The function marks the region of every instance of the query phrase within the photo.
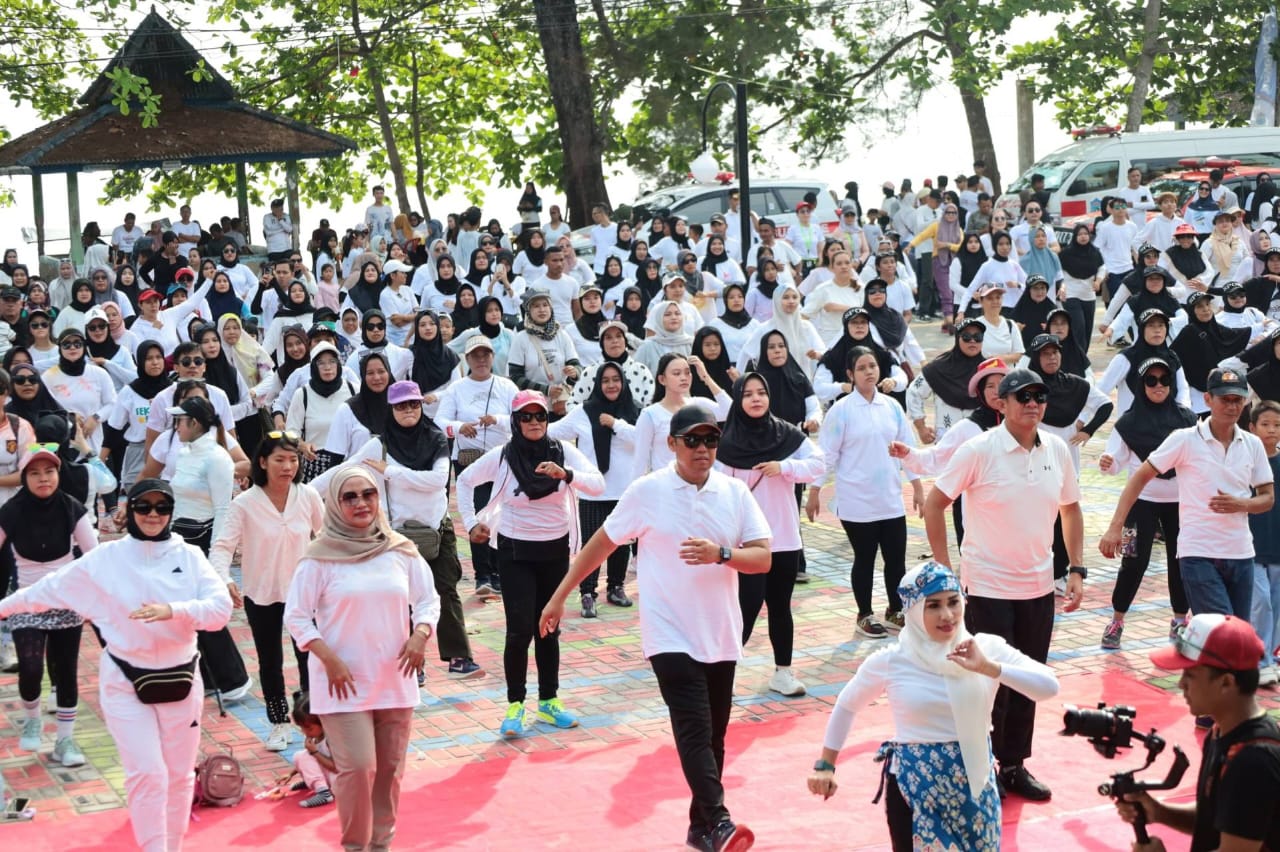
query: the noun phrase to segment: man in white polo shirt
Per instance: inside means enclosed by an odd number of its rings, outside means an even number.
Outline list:
[[[771,529],[745,483],[713,470],[720,433],[714,414],[698,405],[686,405],[671,418],[668,442],[676,461],[631,483],[602,527],[585,545],[543,612],[540,625],[544,635],[559,627],[567,599],[586,575],[626,542],[637,538],[642,651],[649,660],[670,713],[674,738],[686,780],[693,793],[686,847],[707,852],[745,852],[754,842],[753,832],[729,819],[721,777],[724,765],[724,741],[731,708],[736,663],[741,657],[742,618],[736,573],[760,574],[769,572]]]
[[[961,550],[961,580],[967,594],[966,625],[971,633],[993,633],[1040,663],[1047,660],[1055,609],[1053,558],[1054,523],[1059,514],[1070,562],[1064,611],[1073,611],[1081,605],[1083,585],[1083,523],[1079,489],[1070,450],[1062,439],[1039,428],[1048,400],[1048,389],[1038,373],[1021,368],[1008,373],[997,388],[1006,408],[1004,423],[966,442],[953,456],[926,501],[924,516],[933,559],[949,565],[945,516],[947,507],[963,493],[964,538]],[[1035,703],[1018,693],[1001,686],[992,713],[992,751],[1000,765],[998,778],[1003,790],[1034,801],[1048,801],[1052,792],[1022,765],[1031,754]]]
[[[1121,494],[1109,528],[1098,544],[1102,554],[1112,559],[1118,550],[1123,524],[1140,491],[1157,475],[1176,469],[1179,499],[1180,528],[1178,536],[1178,558],[1190,610],[1197,615],[1213,613],[1249,618],[1253,590],[1254,550],[1247,514],[1265,513],[1274,503],[1273,477],[1262,440],[1236,425],[1250,392],[1244,373],[1229,369],[1215,369],[1210,373],[1204,397],[1211,415],[1194,426],[1173,431],[1130,478]]]

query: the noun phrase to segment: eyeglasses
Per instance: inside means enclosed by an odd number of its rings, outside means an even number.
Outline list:
[[[687,449],[695,449],[701,445],[709,449],[717,448],[720,441],[720,435],[716,434],[687,434],[679,437]]]
[[[68,350],[83,349],[85,344],[83,340],[74,339],[64,341],[59,344],[59,348],[63,350]]]
[[[94,323],[86,326],[86,330],[90,332],[101,331],[106,331],[108,327],[105,323]]]
[[[378,492],[376,488],[368,488],[358,492],[343,492],[340,496],[340,501],[345,505],[352,508],[360,503],[372,503],[377,501],[378,497]]]
[[[962,342],[971,343],[981,343],[984,339],[984,334],[980,333],[962,333],[959,338]]]
[[[152,502],[140,500],[135,500],[128,505],[130,509],[134,514],[141,515],[146,515],[157,514],[163,516],[172,516],[174,509],[174,503],[167,500],[156,502]]]
[[[370,323],[365,326],[368,331],[382,330],[386,330],[386,325],[383,323]]]
[[[956,216],[958,215],[958,211],[945,211],[944,215],[951,216]]]
[[[33,322],[29,324],[29,328],[34,329],[46,329],[50,327],[50,322]]]
[[[183,367],[203,366],[205,363],[205,359],[201,356],[181,357],[178,362]]]
[[[273,440],[284,440],[296,443],[300,440],[298,433],[288,430],[273,430],[266,433],[267,438]]]
[[[236,248],[225,248],[222,252],[224,255],[229,254],[236,254]]]
[[[1145,386],[1153,388],[1159,386],[1169,387],[1172,386],[1172,377],[1166,374],[1157,376],[1155,375],[1146,375],[1143,380]]]
[[[422,405],[421,401],[415,400],[410,400],[408,401],[400,402],[392,405],[393,410],[398,411],[411,411],[416,408],[420,409]]]
[[[1024,405],[1029,404],[1034,401],[1036,404],[1043,405],[1048,401],[1048,392],[1044,390],[1023,389],[1014,393],[1014,397],[1019,403]]]
[[[549,419],[546,411],[534,411],[532,412],[518,412],[514,415],[518,423],[545,422]]]
[[[298,264],[302,262],[302,258],[298,257],[294,257],[289,259],[293,264]]]
[[[34,375],[22,375],[14,375],[11,380],[13,385],[37,385],[40,383],[40,379]]]
[[[1030,213],[1037,212],[1041,212],[1041,208],[1037,207],[1027,207],[1024,212]]]

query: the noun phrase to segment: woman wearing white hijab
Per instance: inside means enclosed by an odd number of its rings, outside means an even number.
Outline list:
[[[1022,654],[996,635],[969,635],[964,626],[964,600],[959,580],[949,567],[930,561],[907,573],[898,589],[903,602],[906,624],[894,645],[867,658],[839,696],[826,730],[822,755],[808,779],[810,792],[829,798],[836,790],[834,762],[845,742],[857,711],[885,692],[894,710],[894,738],[881,746],[876,759],[884,762],[881,792],[886,794],[886,813],[894,852],[922,848],[935,849],[996,850],[1000,849],[1001,807],[989,737],[993,702],[1000,686],[1016,690],[1039,702],[1057,694],[1058,682],[1052,670]]]

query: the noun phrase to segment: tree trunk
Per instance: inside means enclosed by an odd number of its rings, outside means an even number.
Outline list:
[[[352,17],[352,27],[358,43],[361,56],[368,74],[379,124],[396,193],[399,208],[396,213],[407,213],[411,208],[409,202],[404,170],[396,142],[379,66],[369,47],[367,39],[361,28],[358,0],[352,0],[350,5]]]
[[[1162,0],[1146,0],[1143,29],[1142,47],[1134,72],[1134,81],[1128,104],[1127,114],[1124,131],[1134,133],[1140,130],[1144,108],[1154,68],[1154,63],[1159,46],[1160,20]]]
[[[592,204],[609,203],[603,172],[603,141],[593,107],[592,84],[583,49],[574,0],[534,0],[537,26],[545,61],[549,86],[558,124],[563,161],[562,182],[566,197],[566,218],[575,228],[589,224]]]
[[[993,186],[994,191],[993,196],[998,196],[1001,192],[1001,178],[992,135],[983,96],[961,88],[960,93],[969,129],[974,161],[981,160],[987,164],[987,175]],[[947,39],[946,48],[954,64],[961,64],[964,60],[966,45]],[[948,28],[948,34],[955,33],[956,29]]]
[[[419,96],[418,92],[419,78],[418,60],[415,52],[412,56],[411,118],[411,129],[414,147],[416,175],[415,186],[421,208],[421,213],[424,220],[429,220],[431,217],[428,203],[423,186],[425,165],[423,148],[421,138],[421,118],[419,112]]]

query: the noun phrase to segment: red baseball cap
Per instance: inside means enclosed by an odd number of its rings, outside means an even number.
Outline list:
[[[806,201],[802,201],[797,203],[795,209],[798,212],[802,210],[812,210],[813,206]]]
[[[154,299],[155,300],[161,300],[161,295],[153,289],[146,289],[139,294],[138,298],[139,302],[142,302]]]
[[[1232,615],[1210,614],[1194,615],[1171,645],[1151,653],[1150,658],[1156,666],[1169,670],[1182,670],[1198,665],[1206,665],[1232,671],[1244,671],[1256,668],[1265,653],[1263,643],[1249,622]]]
[[[1177,226],[1174,230],[1173,234],[1175,237],[1182,236],[1197,236],[1197,232],[1195,227],[1188,223],[1184,223]]]

